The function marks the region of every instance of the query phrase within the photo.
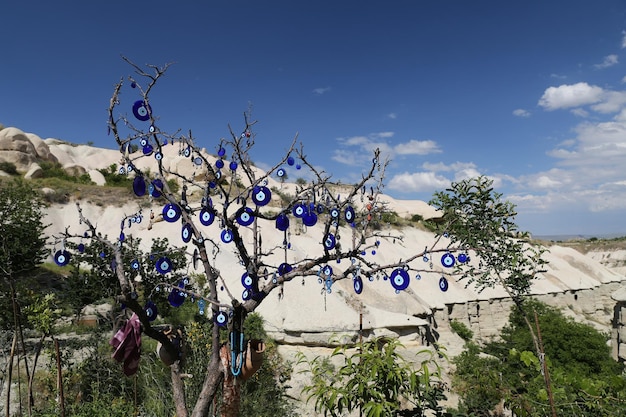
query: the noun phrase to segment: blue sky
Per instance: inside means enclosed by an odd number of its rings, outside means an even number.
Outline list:
[[[175,62],[151,99],[153,109],[161,118],[161,128],[192,130],[201,145],[211,149],[228,133],[227,124],[240,127],[243,113],[252,103],[258,144],[252,158],[260,166],[273,164],[297,132],[310,158],[339,180],[350,181],[360,175],[374,148],[379,146],[392,160],[387,173],[385,191],[397,198],[426,200],[455,180],[480,174],[492,177],[498,190],[518,206],[520,228],[540,235],[626,233],[626,4],[622,1],[370,1],[150,1],[23,1],[4,3],[0,28],[0,123],[42,136],[112,148],[114,140],[106,134],[106,111],[113,84],[133,71],[119,58],[121,53],[139,64]]]

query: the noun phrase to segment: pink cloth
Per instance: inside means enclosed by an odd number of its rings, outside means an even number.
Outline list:
[[[131,318],[121,327],[109,342],[112,347],[116,349],[112,355],[116,361],[124,363],[123,369],[125,375],[129,376],[133,375],[137,372],[139,364],[141,348],[141,326],[140,321],[137,315],[133,314]]]

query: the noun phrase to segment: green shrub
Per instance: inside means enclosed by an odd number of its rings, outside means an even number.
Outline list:
[[[463,323],[456,320],[452,320],[451,322],[450,320],[450,326],[452,330],[466,342],[470,341],[473,337],[473,332]]]
[[[0,162],[0,171],[2,171],[10,175],[18,175],[17,169],[14,163],[8,162],[4,161],[6,162]]]

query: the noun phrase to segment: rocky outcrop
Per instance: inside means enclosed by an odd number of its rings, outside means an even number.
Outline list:
[[[51,154],[47,145],[39,138],[35,135],[26,133],[14,127],[9,127],[4,129],[0,130],[0,162],[6,162],[14,164],[18,171],[25,173],[29,170],[32,164],[38,161],[46,161],[55,162],[58,160]]]

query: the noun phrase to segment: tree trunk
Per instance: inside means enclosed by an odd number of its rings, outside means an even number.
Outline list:
[[[223,391],[222,400],[222,405],[220,413],[220,417],[237,417],[240,406],[240,385],[237,379],[230,371],[230,353],[227,345],[223,345],[220,351],[221,362],[224,369]]]
[[[180,361],[176,361],[175,363],[171,365],[171,377],[172,383],[173,399],[175,404],[176,412],[176,417],[187,417],[188,413],[185,402],[184,385],[182,378],[180,374]]]

